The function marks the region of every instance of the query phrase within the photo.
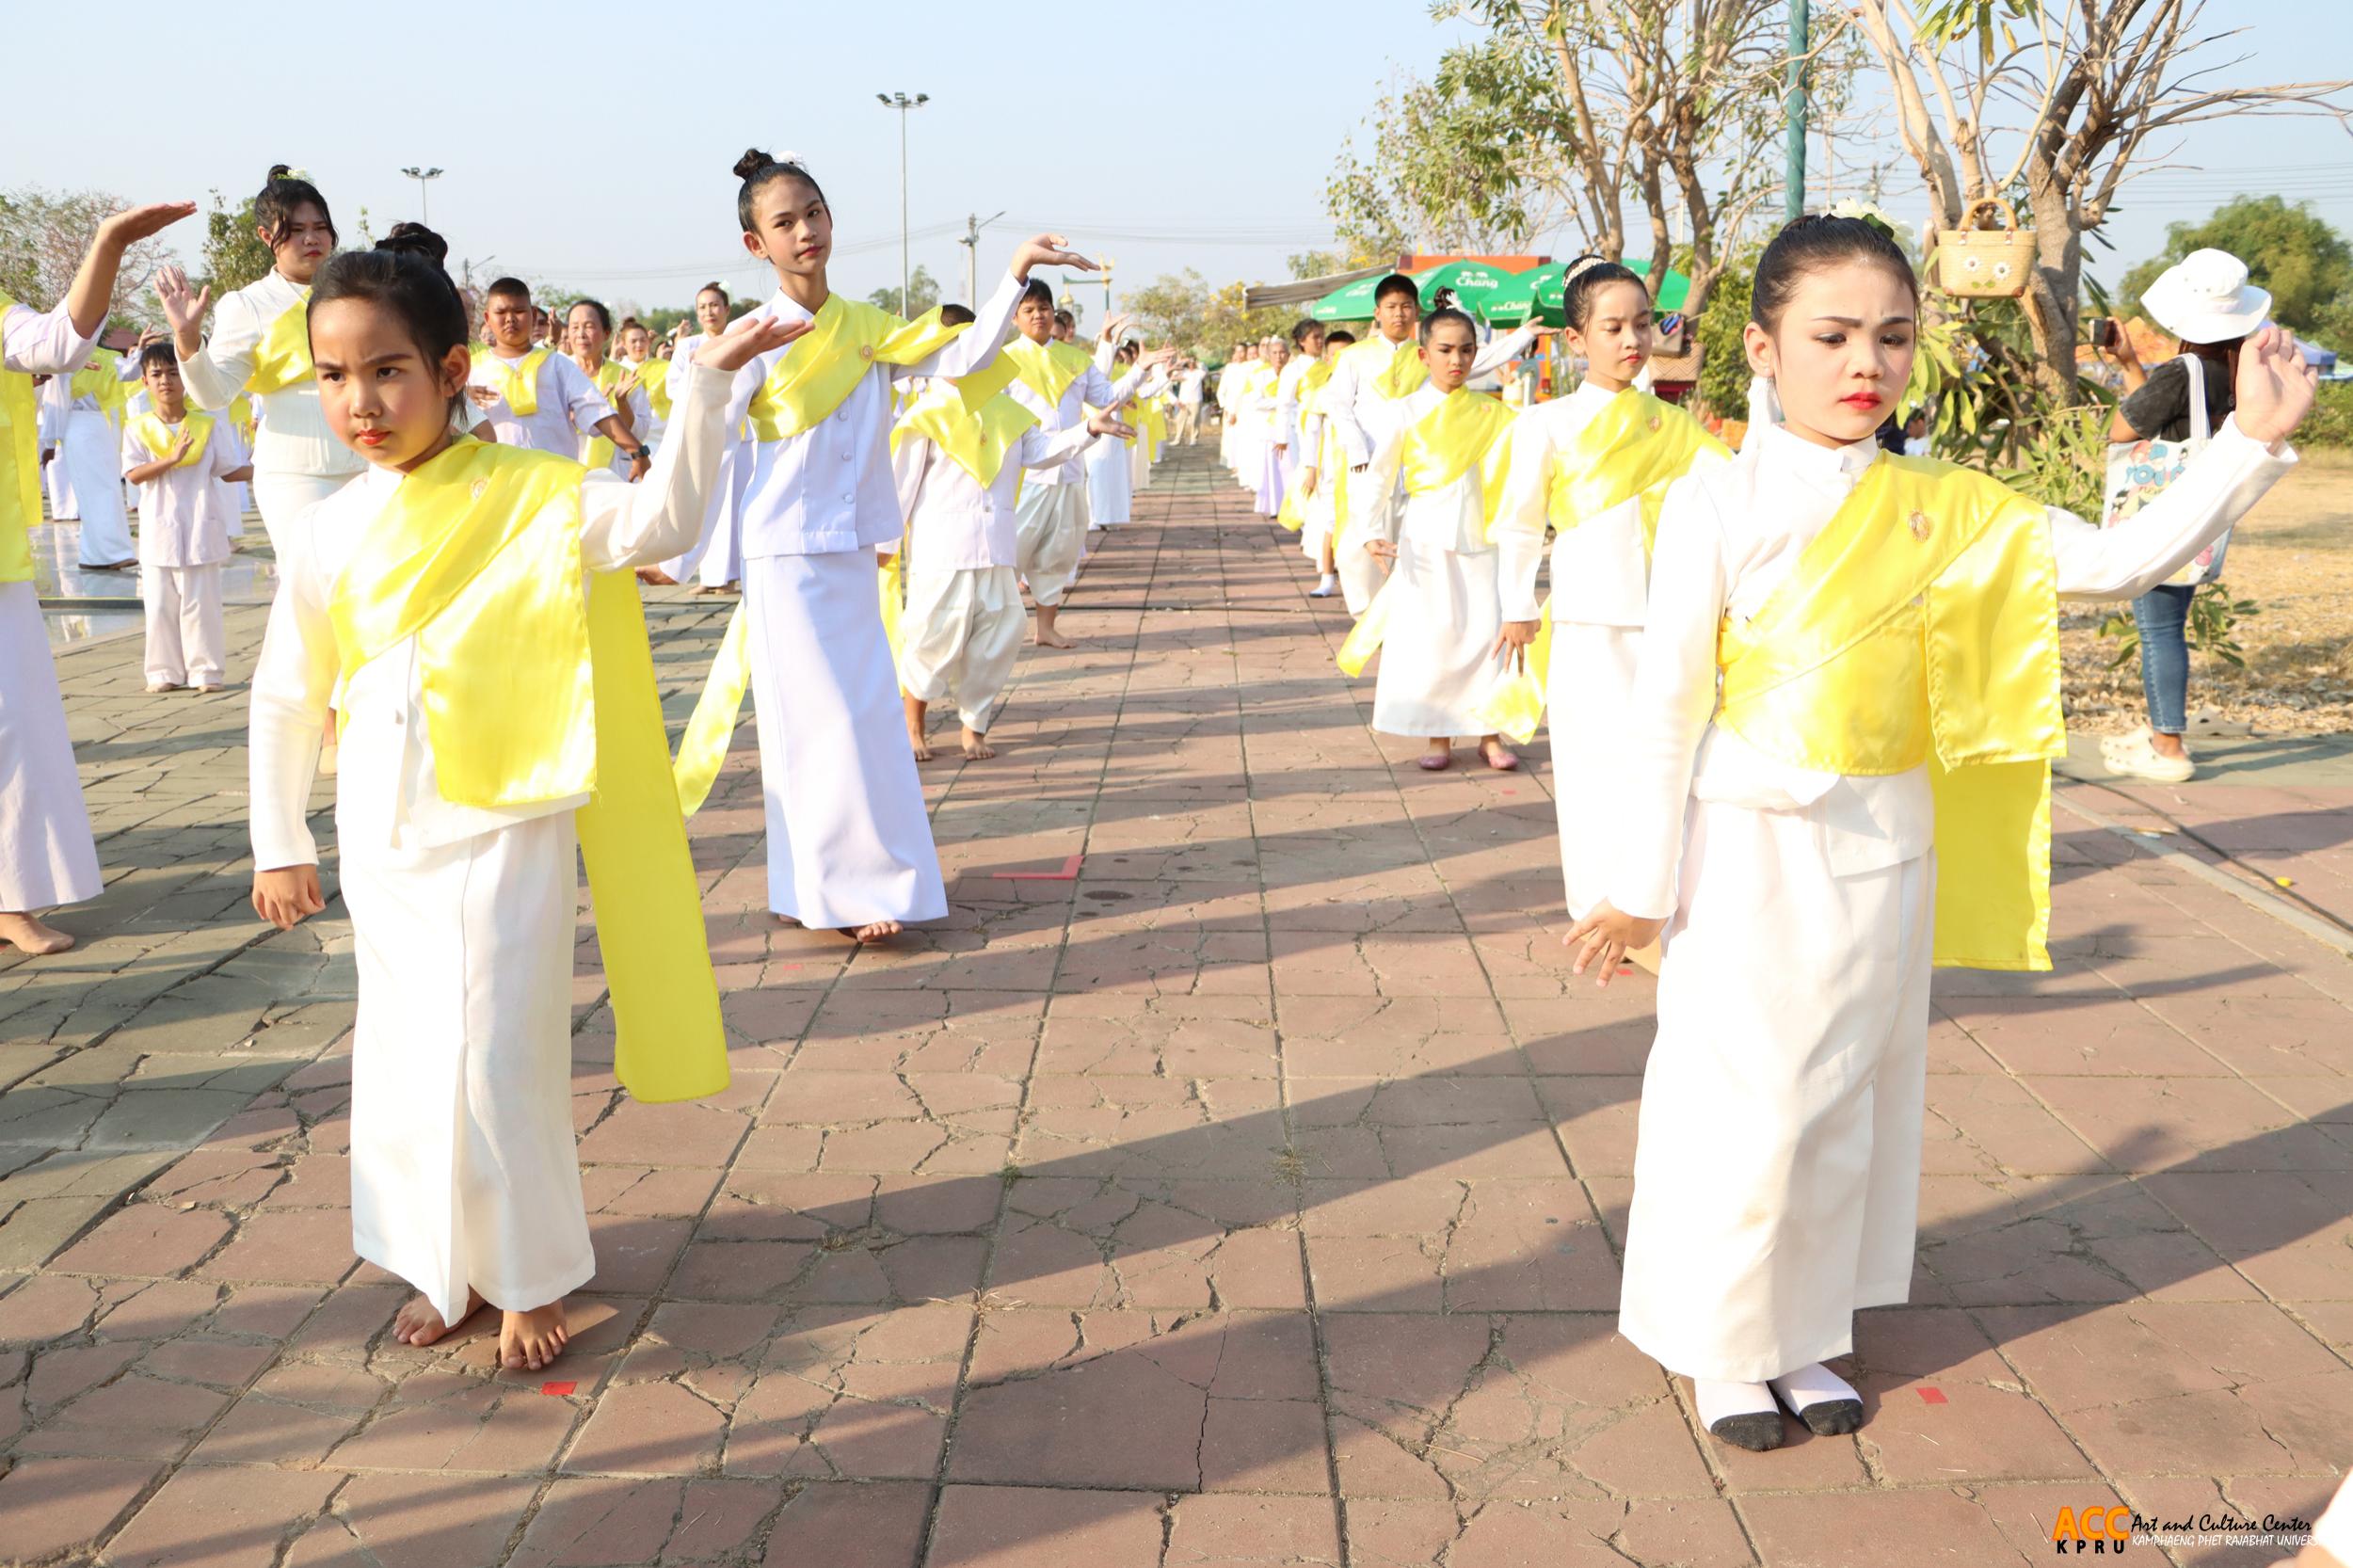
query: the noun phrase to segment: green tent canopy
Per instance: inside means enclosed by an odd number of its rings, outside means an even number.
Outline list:
[[[1563,287],[1567,263],[1554,263],[1513,277],[1479,301],[1479,313],[1492,325],[1516,325],[1533,316],[1539,326],[1558,328],[1564,325]],[[1690,284],[1688,276],[1670,267],[1656,305],[1662,313],[1680,310],[1689,297]],[[1639,276],[1648,278],[1648,261],[1638,260],[1625,264]]]
[[[1501,267],[1470,260],[1444,264],[1408,275],[1418,286],[1422,310],[1435,309],[1439,290],[1452,289],[1459,306],[1475,313],[1481,313],[1481,302],[1516,282],[1514,276]],[[1327,322],[1360,322],[1373,319],[1376,289],[1386,274],[1349,282],[1316,301],[1306,312],[1311,319]]]

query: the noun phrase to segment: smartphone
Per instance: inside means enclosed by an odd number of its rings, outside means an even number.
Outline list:
[[[2107,350],[2117,347],[2121,340],[2121,328],[2114,317],[2103,317],[2092,323],[2090,330],[2090,344],[2097,349]]]

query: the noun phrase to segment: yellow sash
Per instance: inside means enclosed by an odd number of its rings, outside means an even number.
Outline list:
[[[1446,488],[1478,467],[1486,520],[1492,524],[1501,497],[1510,454],[1509,434],[1516,415],[1495,396],[1458,388],[1407,431],[1401,461],[1401,474],[1409,496]]]
[[[1427,365],[1411,343],[1394,351],[1385,340],[1376,337],[1350,347],[1346,356],[1356,362],[1360,380],[1386,401],[1407,396],[1421,386],[1428,378]]]
[[[1018,335],[1001,348],[999,355],[1012,362],[1017,378],[1050,408],[1058,408],[1063,395],[1093,364],[1092,357],[1073,345],[1050,341],[1041,345]]]
[[[1704,451],[1729,457],[1731,450],[1681,409],[1646,393],[1627,388],[1582,428],[1555,471],[1547,510],[1554,528],[1565,531],[1640,495],[1641,518],[1646,550],[1652,546],[1667,488],[1689,472],[1694,459]]]
[[[898,663],[903,642],[902,621],[905,597],[904,583],[905,537],[903,534],[898,550],[878,563],[878,580],[880,613],[894,669]]]
[[[119,377],[120,354],[113,350],[96,349],[83,368],[73,373],[70,382],[70,391],[74,397],[89,396],[95,400],[101,412],[112,423],[120,424],[122,409],[130,395],[129,389]]]
[[[360,538],[328,607],[344,676],[411,635],[417,639],[426,719],[442,795],[457,805],[516,806],[594,791],[576,815],[616,1025],[616,1073],[635,1097],[654,1101],[713,1095],[729,1081],[723,1027],[690,851],[669,775],[658,691],[635,584],[627,572],[600,574],[584,589],[579,536],[582,466],[559,456],[463,439],[404,480],[390,504]],[[568,910],[543,910],[536,918],[568,920]]]
[[[616,443],[607,438],[588,433],[583,433],[583,463],[591,470],[609,468],[615,456]],[[608,357],[600,365],[592,381],[610,402],[612,390],[626,373],[626,368]],[[640,431],[639,438],[642,444],[643,435]]]
[[[476,370],[488,369],[491,374],[493,386],[513,415],[525,418],[536,415],[539,408],[536,386],[539,369],[554,351],[545,346],[529,350],[518,363],[510,364],[500,357],[495,347],[486,347],[474,352],[473,360]]]
[[[30,375],[0,367],[0,583],[31,581],[34,572],[27,530],[41,515],[40,445],[38,431],[38,395]],[[16,303],[4,292],[0,292],[0,318]]]
[[[653,416],[658,421],[668,421],[672,405],[667,381],[671,361],[665,359],[650,358],[632,367],[638,373]]]
[[[1940,967],[2047,969],[2050,825],[2049,760],[2065,753],[2057,618],[2057,575],[2041,508],[1992,478],[1931,459],[1881,456],[1754,617],[1725,620],[1720,643],[1723,692],[1716,720],[1769,757],[1799,767],[1854,776],[1890,776],[1928,763],[1934,791],[1938,855],[1934,953]]]
[[[926,392],[894,426],[889,437],[893,451],[908,434],[927,439],[987,489],[1000,472],[1005,456],[1038,419],[1037,413],[1000,391],[992,391],[985,372],[958,383],[938,383]]]
[[[1483,733],[1498,733],[1521,744],[1532,740],[1545,707],[1553,623],[1548,600],[1541,607],[1535,639],[1525,648],[1523,659],[1507,660],[1471,712]]]
[[[252,371],[247,382],[247,391],[257,396],[266,396],[296,383],[312,381],[314,372],[307,324],[307,306],[312,291],[308,285],[301,286],[296,301],[272,321],[257,344]]]
[[[255,423],[250,395],[247,392],[241,392],[231,401],[227,410],[232,425],[244,444],[249,448],[255,437]]]
[[[964,331],[968,324],[943,325],[937,309],[910,323],[878,308],[833,295],[816,311],[812,328],[783,350],[749,404],[748,416],[754,439],[773,442],[805,432],[834,412],[875,362],[910,366],[929,357]]]
[[[193,438],[189,451],[175,466],[192,466],[201,461],[207,449],[214,424],[213,416],[189,408],[180,430],[176,430],[152,412],[137,416],[130,422],[128,433],[136,439],[155,458],[160,459],[171,452],[184,433]]]
[[[1325,355],[1303,375],[1298,385],[1298,422],[1302,425],[1318,411],[1321,392],[1336,366],[1337,356]],[[1293,533],[1303,531],[1305,520],[1303,497],[1295,484],[1287,488],[1285,499],[1275,520]],[[1321,449],[1317,455],[1300,454],[1301,466],[1317,466],[1319,487],[1330,483],[1321,465]]]

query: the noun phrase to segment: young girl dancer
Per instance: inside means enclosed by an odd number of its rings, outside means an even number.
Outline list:
[[[326,429],[313,379],[302,313],[317,269],[337,243],[337,232],[325,198],[309,180],[279,164],[252,201],[259,235],[272,249],[273,270],[258,281],[212,302],[214,320],[209,338],[201,333],[210,291],[194,292],[179,267],[165,267],[155,278],[155,288],[171,332],[188,401],[199,409],[218,412],[246,392],[259,403],[260,423],[252,455],[254,503],[274,546],[279,528],[344,485],[366,465]]]
[[[765,321],[706,346],[687,381],[675,438],[649,481],[630,487],[562,456],[452,434],[472,370],[465,312],[431,232],[413,227],[376,249],[338,255],[321,270],[306,315],[327,426],[371,465],[361,477],[280,529],[280,584],[253,685],[250,752],[255,911],[282,929],[323,907],[315,848],[304,820],[320,731],[330,705],[345,717],[336,813],[342,887],[357,938],[360,1002],[354,1045],[351,1151],[355,1250],[421,1291],[395,1318],[396,1339],[428,1345],[485,1303],[502,1309],[501,1363],[536,1370],[565,1347],[564,1297],[594,1273],[568,1105],[576,841],[585,853],[618,1032],[616,1072],[640,1098],[686,1098],[726,1084],[723,1032],[635,589],[621,569],[668,552],[696,525],[718,458],[730,373],[798,329]]]
[[[2293,460],[2280,446],[2312,403],[2313,379],[2284,333],[2258,333],[2241,360],[2236,414],[2188,472],[2126,527],[2105,532],[1968,470],[1881,452],[1872,437],[1906,384],[1916,344],[1917,284],[1901,248],[1866,218],[1806,217],[1781,231],[1758,263],[1747,344],[1752,367],[1772,379],[1785,419],[1731,462],[1676,484],[1661,515],[1613,830],[1622,843],[1604,901],[1569,934],[1578,973],[1666,934],[1656,1042],[1645,1068],[1620,1332],[1693,1384],[1701,1422],[1721,1440],[1761,1450],[1783,1441],[1779,1401],[1817,1432],[1852,1432],[1863,1416],[1856,1392],[1820,1363],[1849,1351],[1855,1310],[1905,1301],[1913,1264],[1930,961],[2017,969],[2047,968],[2048,760],[2062,751],[2057,600],[2129,598],[2178,568],[2257,499]]]
[[[1641,279],[1626,267],[1589,255],[1570,264],[1563,285],[1564,346],[1587,364],[1574,392],[1521,413],[1513,429],[1511,471],[1496,523],[1505,640],[1525,647],[1540,627],[1536,590],[1546,526],[1553,527],[1550,665],[1545,672],[1554,735],[1553,786],[1568,910],[1580,918],[1605,895],[1606,857],[1616,841],[1607,804],[1615,771],[1569,738],[1609,744],[1625,727],[1646,604],[1650,539],[1668,484],[1682,474],[1721,463],[1730,454],[1688,415],[1632,386],[1651,352],[1653,312]]]
[[[1497,398],[1464,388],[1480,347],[1470,317],[1449,307],[1433,312],[1419,327],[1427,379],[1398,401],[1398,412],[1362,477],[1382,488],[1401,486],[1404,497],[1398,540],[1373,540],[1370,553],[1396,568],[1364,621],[1383,649],[1372,724],[1380,731],[1428,740],[1418,766],[1433,773],[1451,766],[1453,735],[1481,733],[1481,753],[1490,768],[1512,771],[1518,760],[1496,733],[1483,733],[1474,712],[1497,671],[1500,622],[1497,554],[1488,541],[1489,524],[1502,488],[1512,414]]]
[[[804,166],[753,150],[738,160],[738,216],[746,250],[772,265],[778,292],[745,319],[809,325],[805,342],[763,355],[737,374],[728,421],[748,420],[751,435],[739,504],[745,597],[705,701],[681,753],[683,798],[697,800],[719,759],[696,740],[731,728],[746,672],[754,694],[766,803],[770,909],[788,922],[837,928],[863,942],[897,934],[904,921],[943,917],[947,903],[877,604],[874,550],[904,530],[886,451],[895,382],[909,376],[964,376],[994,359],[1034,265],[1092,266],[1051,235],[1035,236],[1016,251],[1009,277],[964,328],[944,326],[935,314],[913,323],[832,294],[826,280],[834,220],[824,194]]]
[[[0,295],[0,669],[8,672],[0,681],[0,944],[38,955],[65,951],[75,937],[39,920],[39,912],[97,897],[103,884],[37,594],[28,529],[40,519],[40,457],[35,375],[67,378],[88,360],[103,328],[122,256],[131,246],[195,212],[194,202],[154,204],[114,215],[101,223],[63,302],[43,313]]]

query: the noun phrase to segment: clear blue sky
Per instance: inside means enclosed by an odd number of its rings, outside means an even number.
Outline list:
[[[979,247],[984,289],[1017,235],[1052,222],[1089,251],[1112,255],[1120,289],[1191,264],[1215,280],[1283,278],[1287,254],[1329,242],[1321,195],[1338,149],[1395,71],[1427,72],[1449,37],[1421,1],[1177,0],[1108,7],[887,4],[514,7],[305,8],[251,27],[137,0],[105,9],[104,26],[127,42],[107,67],[136,72],[137,83],[87,78],[49,114],[19,104],[0,183],[101,187],[141,198],[249,194],[272,161],[308,168],[351,232],[363,206],[378,232],[418,208],[403,165],[441,166],[429,214],[459,256],[636,304],[683,303],[706,277],[764,291],[739,249],[728,166],[747,144],[805,154],[837,209],[836,286],[857,296],[898,279],[899,117],[874,101],[877,90],[932,94],[909,119],[912,258],[961,296],[965,249],[942,231],[1004,209]],[[2110,225],[2120,255],[2092,263],[2111,279],[2160,244],[2166,219],[2201,216],[2239,190],[2300,196],[2353,234],[2353,140],[2326,121],[2240,119],[2187,130],[2176,159],[2188,172],[2154,175]],[[2353,7],[2341,0],[2216,1],[2209,16],[2258,20],[2211,56],[2253,56],[2232,79],[2353,77]],[[9,43],[24,56],[63,60],[87,55],[98,13],[84,4],[21,7]],[[1899,177],[1886,186],[1890,210],[1913,222],[1926,206]],[[252,106],[200,124],[181,111],[222,104],[242,83]]]

